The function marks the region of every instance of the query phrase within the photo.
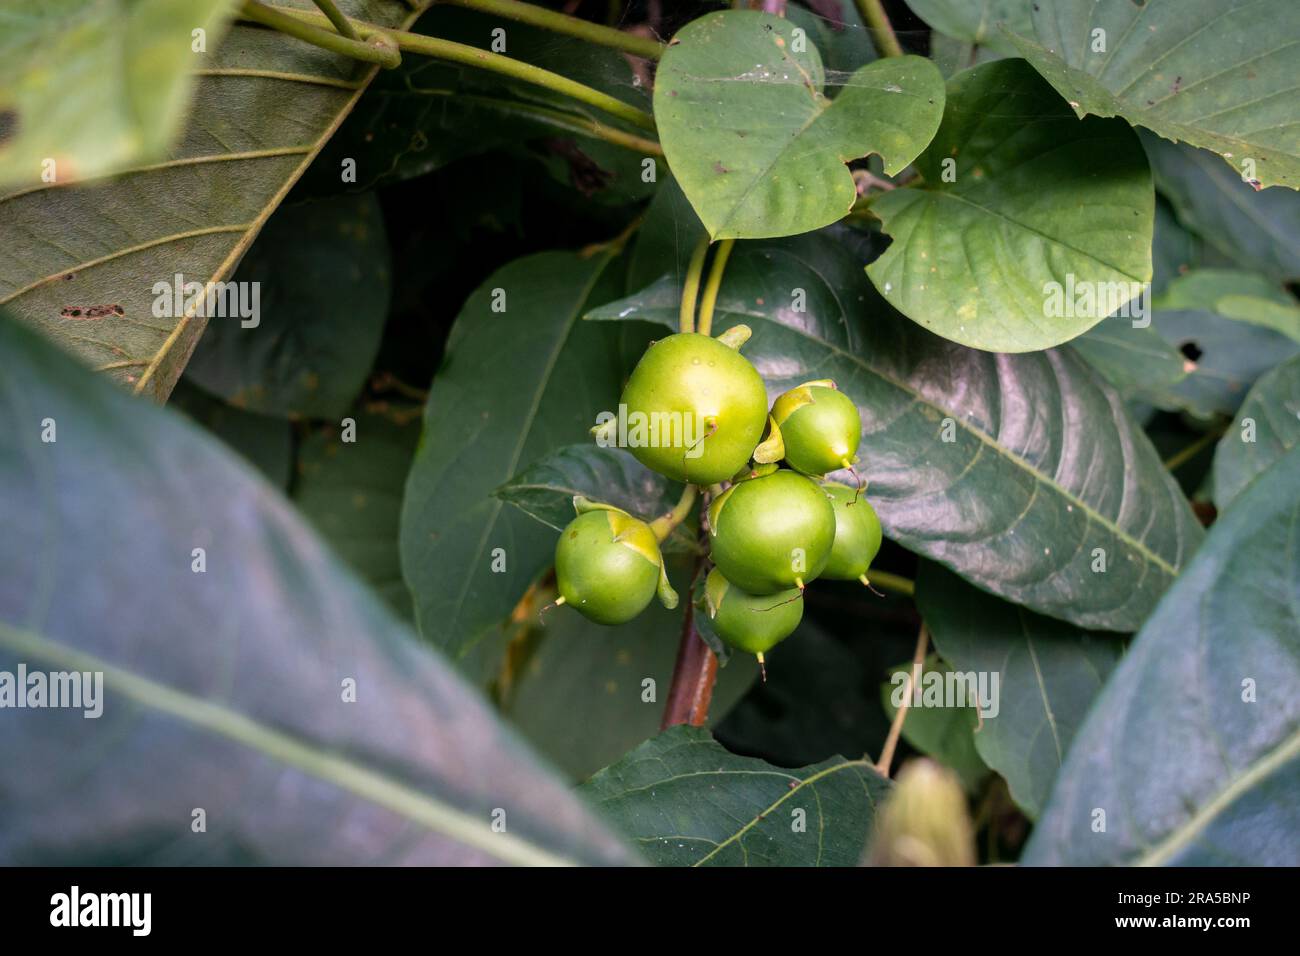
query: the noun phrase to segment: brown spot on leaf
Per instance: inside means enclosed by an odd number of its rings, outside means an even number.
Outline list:
[[[716,173],[721,174],[726,174],[731,171],[719,161],[715,161],[713,168]]]
[[[90,320],[101,319],[109,316],[120,317],[124,316],[124,309],[117,304],[81,307],[77,306],[71,306],[63,308],[60,313],[62,317],[77,320]]]

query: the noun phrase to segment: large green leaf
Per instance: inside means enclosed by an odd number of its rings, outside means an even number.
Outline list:
[[[1300,188],[1300,124],[1294,115],[1294,48],[1300,41],[1300,6],[1289,0],[1099,0],[1058,0],[1034,5],[1033,20],[1037,41],[1013,36],[1016,47],[1070,103],[1078,115],[1119,116],[1175,142],[1182,141],[1217,152],[1242,175],[1245,170],[1260,184]]]
[[[735,249],[721,288],[714,323],[720,330],[741,321],[755,330],[744,350],[774,394],[806,380],[831,377],[857,403],[864,422],[860,469],[888,535],[912,550],[940,561],[983,588],[1047,614],[1097,629],[1132,631],[1140,625],[1203,535],[1182,494],[1114,391],[1096,380],[1081,360],[1067,350],[1008,356],[966,349],[932,335],[897,315],[876,295],[858,267],[871,253],[846,248],[851,234],[838,230],[778,243],[746,244]],[[664,282],[595,311],[590,318],[675,322],[679,289]]]
[[[1013,56],[1018,55],[1015,47],[1000,28],[1023,34],[1031,32],[1030,0],[908,0],[908,5],[933,29],[951,38],[963,41],[973,47],[987,47],[1000,54]]]
[[[815,11],[794,3],[786,5],[785,18],[791,23],[804,29],[812,39],[821,56],[824,67],[834,86],[839,84],[838,74],[848,74],[879,57],[855,3],[846,1],[821,6]]]
[[[103,672],[102,714],[85,720],[82,709],[8,709],[0,726],[0,763],[22,771],[0,774],[0,855],[7,864],[274,863],[278,864],[627,862],[627,852],[435,653],[420,645],[329,553],[272,488],[182,417],[134,400],[14,322],[0,322],[0,469],[6,496],[6,531],[0,549],[0,670]],[[195,572],[193,548],[205,548],[206,569]],[[46,427],[56,427],[55,442],[40,441]]]
[[[545,613],[545,626],[529,635],[509,692],[503,695],[502,712],[535,747],[575,780],[586,779],[659,731],[677,654],[682,615],[654,603],[631,623],[611,628],[592,623],[572,609],[558,608]],[[709,712],[710,724],[722,719],[758,677],[757,661],[750,655],[735,655],[718,673]],[[675,582],[685,595],[686,578]]]
[[[1087,631],[1028,611],[972,587],[939,566],[925,562],[917,578],[917,599],[939,653],[957,672],[998,676],[997,715],[986,716],[972,741],[983,761],[1006,778],[1012,797],[1031,819],[1039,816],[1077,730],[1121,655],[1121,641],[1112,635]]]
[[[1256,476],[1283,458],[1289,450],[1300,444],[1300,355],[1274,368],[1258,380],[1239,409],[1234,425],[1227,430],[1218,444],[1213,463],[1214,502],[1220,510],[1228,507]]]
[[[266,414],[338,420],[349,408],[364,385],[380,343],[390,300],[392,267],[380,204],[373,194],[347,196],[281,209],[269,222],[234,274],[233,281],[258,284],[259,307],[255,325],[235,318],[214,318],[196,348],[186,373],[192,380],[238,407]]]
[[[404,410],[392,409],[382,412],[357,410],[352,417],[356,427],[345,436],[339,426],[329,425],[311,432],[299,449],[293,498],[299,509],[341,559],[373,587],[404,620],[412,619],[412,601],[401,574],[398,540],[403,489],[420,433],[419,417]]]
[[[1259,271],[1278,281],[1300,279],[1300,195],[1286,189],[1254,190],[1212,153],[1173,144],[1145,132],[1141,135],[1159,191],[1170,199],[1180,221],[1223,255],[1246,270]]]
[[[823,94],[825,76],[820,54],[805,35],[796,43],[795,27],[784,19],[754,11],[721,11],[695,19],[679,32],[663,56],[656,77],[654,110],[661,141],[671,169],[712,238],[761,238],[802,233],[830,224],[846,215],[856,199],[856,187],[845,163],[873,152],[881,155],[889,174],[900,172],[922,151],[937,129],[943,105],[943,79],[931,62],[913,56],[877,61],[854,72],[832,101]]]
[[[200,77],[186,133],[163,162],[131,168],[105,184],[42,184],[0,197],[0,303],[97,369],[161,400],[167,398],[208,320],[192,307],[155,317],[155,283],[171,288],[177,275],[201,284],[227,281],[263,225],[356,101],[375,69],[265,29],[239,24],[201,62],[195,59]],[[416,15],[396,0],[346,0],[340,5],[349,13],[380,25],[399,26]],[[115,51],[116,75],[129,60]],[[282,5],[311,7],[309,0],[286,0]]]
[[[0,4],[0,186],[69,181],[112,173],[129,164],[160,159],[177,137],[193,86],[193,71],[207,56],[195,48],[195,31],[201,31],[207,50],[216,45],[235,0],[139,0],[126,4],[94,2],[90,0],[3,0]]]
[[[1122,121],[1078,120],[1045,81],[1020,59],[991,62],[961,73],[949,81],[943,125],[916,165],[925,182],[921,188],[895,189],[876,198],[871,207],[895,242],[867,271],[888,301],[918,323],[951,340],[990,351],[1021,352],[1047,348],[1074,338],[1135,296],[1150,277],[1154,202],[1150,173],[1137,137]],[[1112,298],[1112,308],[1076,308],[1076,289]],[[1054,303],[1053,288],[1064,298]]]
[[[624,449],[603,447],[590,443],[557,448],[498,488],[493,494],[559,532],[575,517],[573,498],[579,496],[617,506],[644,520],[651,520],[670,511],[678,501],[682,487],[644,466]],[[663,543],[668,550],[694,550],[693,534],[683,524]]]
[[[555,532],[492,494],[496,488],[560,445],[584,441],[600,410],[614,410],[621,382],[605,330],[577,322],[602,276],[613,277],[605,255],[584,259],[569,253],[551,252],[524,257],[498,270],[465,302],[446,345],[446,357],[430,392],[420,447],[410,472],[403,506],[401,544],[403,574],[412,593],[420,631],[454,658],[462,657],[509,613],[515,602],[551,561]]]
[[[1023,857],[1027,864],[1295,865],[1300,862],[1300,822],[1293,797],[1300,782],[1300,566],[1300,448],[1293,448],[1248,487],[1216,522],[1201,549],[1136,638],[1078,732],[1050,800]]]
[[[614,827],[633,840],[647,857],[659,865],[770,866],[857,866],[874,825],[876,809],[891,785],[865,760],[834,759],[795,770],[782,769],[753,758],[735,756],[716,743],[707,730],[680,725],[649,740],[578,788]]]

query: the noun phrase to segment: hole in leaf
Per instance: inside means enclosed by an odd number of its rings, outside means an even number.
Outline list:
[[[1188,341],[1183,343],[1179,346],[1179,350],[1183,356],[1193,362],[1198,361],[1203,352],[1194,341]]]

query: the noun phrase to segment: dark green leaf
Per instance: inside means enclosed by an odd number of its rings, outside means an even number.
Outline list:
[[[1176,145],[1144,132],[1141,137],[1150,161],[1157,186],[1169,198],[1181,222],[1227,258],[1243,268],[1263,273],[1276,280],[1300,279],[1300,195],[1285,189],[1270,189],[1257,192],[1213,154],[1184,145]]]
[[[850,234],[836,231],[782,242],[738,245],[727,268],[714,321],[718,330],[743,321],[755,330],[744,350],[774,394],[806,380],[831,377],[858,403],[864,426],[860,468],[888,535],[910,549],[944,563],[978,585],[1013,601],[1086,627],[1120,631],[1138,628],[1203,535],[1181,492],[1113,390],[1099,383],[1069,350],[1007,356],[967,349],[939,339],[893,313],[874,292],[857,265],[870,254],[845,249]],[[663,283],[594,311],[590,318],[648,320],[675,327],[679,292],[675,284]],[[1091,570],[1104,554],[1105,574]]]
[[[867,272],[888,301],[923,326],[955,342],[993,351],[1020,352],[1044,349],[1072,339],[1133,298],[1152,274],[1153,191],[1146,159],[1134,133],[1122,121],[1078,120],[1051,88],[1022,60],[995,61],[964,72],[949,81],[943,125],[916,165],[924,180],[923,188],[897,189],[878,196],[870,206],[894,242]],[[1110,307],[1094,305],[1077,314],[1075,288],[1109,300]]]
[[[1300,355],[1274,368],[1258,380],[1239,409],[1234,426],[1228,429],[1218,444],[1213,465],[1214,504],[1221,510],[1229,506],[1256,476],[1282,459],[1290,449],[1300,444]]]
[[[494,494],[557,531],[562,530],[575,516],[572,499],[577,495],[619,507],[647,521],[669,512],[677,502],[682,490],[681,486],[648,469],[622,448],[603,448],[591,442],[557,448],[499,487]],[[681,525],[664,544],[670,550],[694,550],[693,535]]]
[[[560,445],[590,440],[588,431],[600,411],[614,409],[621,382],[604,330],[577,322],[602,275],[614,276],[604,255],[586,259],[553,251],[515,260],[493,274],[465,303],[448,340],[444,364],[435,377],[427,406],[423,437],[409,476],[403,508],[401,543],[403,573],[413,595],[420,631],[454,658],[461,658],[496,624],[505,619],[522,593],[551,561],[555,533],[493,495],[493,490]]]
[[[350,567],[377,591],[404,620],[412,620],[412,600],[402,578],[398,542],[403,491],[420,433],[419,417],[406,410],[391,409],[386,413],[358,411],[349,416],[356,424],[350,441],[343,441],[340,428],[331,425],[315,431],[305,439],[299,451],[294,499],[297,506],[335,552]]]
[[[1157,309],[1178,310],[1207,310],[1231,319],[1270,328],[1300,343],[1300,306],[1282,289],[1257,273],[1215,269],[1197,269],[1175,279],[1154,303]]]
[[[1138,393],[1167,395],[1177,384],[1185,379],[1191,369],[1191,361],[1173,343],[1162,337],[1153,324],[1134,326],[1133,319],[1114,315],[1104,320],[1071,342],[1070,347],[1075,350],[1122,394],[1128,396]],[[1171,403],[1171,398],[1161,404]]]
[[[734,10],[711,13],[691,22],[679,32],[663,56],[656,77],[654,111],[664,151],[675,176],[713,239],[770,237],[802,233],[830,224],[848,213],[856,197],[856,185],[844,164],[873,152],[881,154],[888,174],[897,174],[917,156],[934,135],[943,107],[943,82],[933,64],[916,56],[872,62],[851,75],[832,101],[822,94],[826,79],[818,49],[787,20],[756,11]]]
[[[379,345],[390,303],[392,267],[379,201],[371,194],[346,196],[282,209],[273,216],[234,274],[233,281],[258,286],[259,310],[254,319],[214,318],[196,348],[187,371],[192,380],[236,406],[265,414],[338,420],[350,407],[364,385]]]
[[[7,863],[148,864],[621,863],[630,855],[463,683],[344,570],[276,492],[207,436],[175,414],[137,401],[83,370],[25,327],[0,321],[0,420],[0,472],[6,477],[6,532],[0,548],[0,670],[103,672],[102,715],[84,720],[82,709],[7,709],[0,733],[0,762],[23,772],[0,774],[0,841]],[[44,418],[57,423],[56,442],[40,442]],[[192,832],[194,808],[205,810],[206,832]],[[196,547],[206,548],[206,570],[193,571]],[[505,812],[503,833],[492,826],[497,810]]]
[[[1156,311],[1153,316],[1153,327],[1162,338],[1195,363],[1184,378],[1165,391],[1153,385],[1139,392],[1140,396],[1163,408],[1187,410],[1201,416],[1230,415],[1239,407],[1251,385],[1265,372],[1279,362],[1300,353],[1300,343],[1276,331],[1256,323],[1235,320],[1204,310]]]
[[[1300,42],[1300,6],[1289,0],[1092,0],[1057,0],[1035,4],[1032,15],[1037,41],[1010,35],[1018,48],[1080,115],[1119,116],[1175,142],[1182,141],[1217,152],[1238,172],[1266,185],[1300,186],[1300,126],[1294,120],[1294,46]]]
[[[890,787],[868,761],[839,758],[796,770],[785,770],[752,758],[733,755],[717,744],[707,730],[681,725],[660,733],[593,777],[579,789],[616,829],[633,841],[649,859],[659,865],[770,866],[857,866],[874,824],[876,809]]]
[[[1300,495],[1300,448],[1293,448],[1239,495],[1214,525],[1202,547],[1133,642],[1076,736],[1051,798],[1024,854],[1025,864],[1297,865],[1300,827],[1293,796],[1300,781],[1300,622],[1296,596],[1300,591]]]
[[[1039,816],[1078,728],[1120,657],[1122,642],[1112,635],[1082,630],[1064,622],[1032,613],[972,587],[940,567],[926,561],[917,577],[917,601],[939,652],[956,672],[986,676],[989,688],[997,674],[996,714],[987,713],[972,741],[983,760],[1006,779],[1013,798],[1031,819]]]
[[[503,712],[540,751],[575,780],[583,780],[658,732],[673,672],[681,626],[681,610],[671,612],[655,602],[633,622],[613,628],[593,624],[571,609],[558,608],[546,613],[545,627],[532,636],[535,646],[520,665],[514,687],[503,703]],[[737,655],[719,671],[710,708],[710,722],[722,719],[756,679],[759,670],[753,656]],[[684,599],[686,580],[676,581]]]

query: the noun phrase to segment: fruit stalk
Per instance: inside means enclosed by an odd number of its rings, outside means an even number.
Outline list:
[[[705,258],[709,247],[709,241],[707,237],[700,240],[693,251],[684,282],[679,315],[679,330],[682,334],[695,332],[695,310]]]
[[[704,335],[710,335],[715,304],[723,275],[735,241],[734,239],[726,239],[721,242],[714,258],[709,276],[701,299],[697,331]]]
[[[692,592],[687,595],[679,645],[672,678],[661,726],[661,730],[680,724],[703,726],[707,719],[719,664],[715,655],[698,634],[694,624],[694,585],[703,583],[701,572],[704,560],[702,555],[696,558],[692,574]],[[707,500],[701,508],[707,507]]]

